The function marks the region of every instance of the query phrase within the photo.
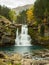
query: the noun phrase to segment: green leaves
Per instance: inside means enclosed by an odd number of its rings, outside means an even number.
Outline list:
[[[11,10],[9,12],[9,17],[11,20],[12,21],[16,21],[16,15],[15,11]]]
[[[8,14],[10,9],[4,6],[1,6],[0,4],[0,15],[1,15],[7,18],[8,20],[9,18]]]
[[[36,0],[35,4],[34,5],[34,15],[38,23],[39,18],[41,21],[40,21],[41,23],[42,19],[43,21],[46,16],[48,19],[49,9],[49,0]]]
[[[17,23],[20,23],[25,24],[26,22],[26,11],[24,11],[20,12],[20,13],[17,17]]]

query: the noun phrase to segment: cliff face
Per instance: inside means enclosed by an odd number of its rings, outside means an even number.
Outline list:
[[[3,17],[0,17],[0,46],[2,46],[13,45],[15,42],[15,36],[16,26],[13,24],[7,19]]]

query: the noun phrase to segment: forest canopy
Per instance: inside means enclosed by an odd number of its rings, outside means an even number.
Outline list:
[[[48,22],[49,18],[49,0],[36,0],[36,2],[34,4],[34,12],[33,12],[36,20],[39,22],[37,23]]]

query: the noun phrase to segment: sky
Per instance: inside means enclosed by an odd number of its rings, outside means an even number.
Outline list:
[[[35,0],[0,0],[0,5],[4,5],[8,7],[13,8],[20,6],[26,5],[29,4],[34,4]]]

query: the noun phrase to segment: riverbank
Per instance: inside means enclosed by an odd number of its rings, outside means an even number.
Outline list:
[[[0,64],[3,65],[49,65],[49,50],[47,49],[43,50],[37,50],[34,52],[33,50],[33,53],[27,53],[29,52],[22,54],[16,53],[12,54],[14,53],[8,54],[4,52],[0,52]]]

